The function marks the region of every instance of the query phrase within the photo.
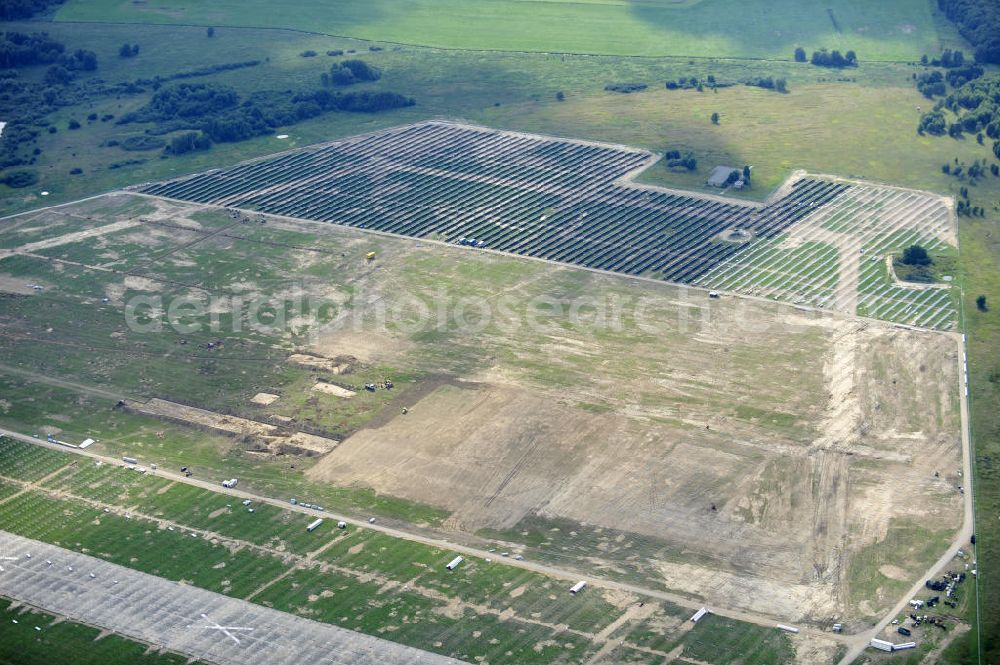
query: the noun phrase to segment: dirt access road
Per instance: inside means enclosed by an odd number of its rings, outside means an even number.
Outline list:
[[[942,555],[882,619],[878,623],[872,630],[850,637],[848,651],[837,665],[850,665],[868,645],[869,641],[883,631],[888,624],[906,608],[909,601],[924,590],[924,581],[937,575],[942,569],[946,568],[959,549],[970,546],[969,542],[974,532],[974,492],[971,484],[973,478],[971,464],[972,455],[968,408],[967,378],[964,372],[959,372],[959,379],[962,447],[963,475],[968,484],[964,493],[962,525],[949,547]],[[966,367],[966,341],[964,335],[954,335],[958,346],[963,368]],[[974,551],[976,546],[971,545]]]

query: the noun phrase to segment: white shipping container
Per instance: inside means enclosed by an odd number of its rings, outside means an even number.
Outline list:
[[[701,607],[690,619],[691,622],[696,623],[705,616],[708,612],[707,608]]]
[[[579,581],[569,589],[571,593],[576,594],[581,591],[587,586],[587,582],[583,581]]]
[[[314,521],[307,526],[307,531],[312,532],[322,524],[324,520],[320,518]]]
[[[787,625],[781,624],[777,624],[777,628],[780,630],[791,633],[798,633],[799,629],[795,627]]]
[[[446,568],[449,570],[453,570],[465,559],[461,556],[456,556],[451,562],[447,564]]]

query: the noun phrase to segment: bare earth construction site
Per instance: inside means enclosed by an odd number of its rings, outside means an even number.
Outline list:
[[[627,180],[655,159],[641,150],[426,122],[5,220],[0,230],[0,288],[12,303],[0,320],[0,365],[48,377],[73,376],[90,389],[122,394],[127,411],[145,423],[123,436],[103,432],[95,449],[115,453],[149,444],[157,419],[212,432],[231,443],[217,456],[271,461],[293,454],[308,483],[360,489],[430,507],[442,516],[433,529],[463,543],[492,545],[559,568],[662,590],[710,606],[826,629],[835,622],[862,633],[889,611],[949,547],[964,523],[962,351],[954,287],[919,288],[896,281],[889,257],[915,242],[942,253],[958,251],[950,200],[920,192],[800,173],[763,206],[637,185]],[[324,322],[290,314],[286,327],[225,329],[244,317],[232,296],[331,302],[337,315]],[[187,318],[204,326],[184,334],[169,322],[169,300],[183,296],[223,301]],[[95,431],[58,412],[32,416],[62,438],[91,436]],[[126,327],[123,313],[136,296],[147,297],[143,325],[162,324],[155,336]],[[18,397],[11,393],[0,424],[23,430]],[[833,653],[800,654],[799,660],[829,661]],[[183,452],[159,447],[155,454],[180,461]],[[645,628],[670,633],[670,622]]]

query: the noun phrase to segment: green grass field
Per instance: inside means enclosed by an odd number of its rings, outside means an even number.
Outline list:
[[[814,0],[781,0],[761,3],[742,0],[643,0],[639,2],[596,0],[573,2],[562,0],[421,0],[417,3],[392,0],[337,4],[334,8],[321,0],[297,0],[284,4],[276,17],[273,5],[262,0],[191,3],[184,7],[162,0],[137,4],[111,0],[71,0],[56,14],[59,21],[96,21],[255,27],[273,26],[380,41],[462,49],[657,56],[773,58],[789,59],[795,47],[853,49],[866,60],[913,60],[939,46],[929,1],[891,0],[875,3],[856,0],[831,4]]]

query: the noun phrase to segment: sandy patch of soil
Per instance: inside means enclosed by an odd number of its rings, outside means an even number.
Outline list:
[[[32,295],[39,292],[27,285],[30,283],[44,286],[48,289],[48,284],[40,282],[37,280],[28,280],[21,277],[15,277],[11,275],[0,274],[0,292],[22,295]]]
[[[220,414],[201,409],[154,398],[145,403],[135,402],[127,402],[128,408],[137,412],[200,427],[235,435],[265,436],[274,434],[276,427],[271,425],[233,416]]]
[[[137,226],[141,223],[135,220],[124,220],[109,224],[76,232],[68,233],[60,236],[26,244],[12,249],[18,252],[30,253],[80,241],[113,233]]]
[[[317,382],[312,388],[313,391],[331,395],[342,398],[348,399],[353,397],[357,394],[355,392],[334,384],[325,382]]]
[[[138,276],[129,275],[124,278],[124,285],[125,289],[157,292],[162,290],[163,286],[160,282],[150,279]]]
[[[295,353],[291,355],[287,358],[287,362],[300,366],[316,370],[326,371],[336,374],[346,373],[350,368],[354,362],[353,358],[342,356],[331,358],[320,356]]]
[[[261,392],[256,394],[250,400],[251,403],[259,406],[267,406],[272,404],[279,399],[279,395]]]

